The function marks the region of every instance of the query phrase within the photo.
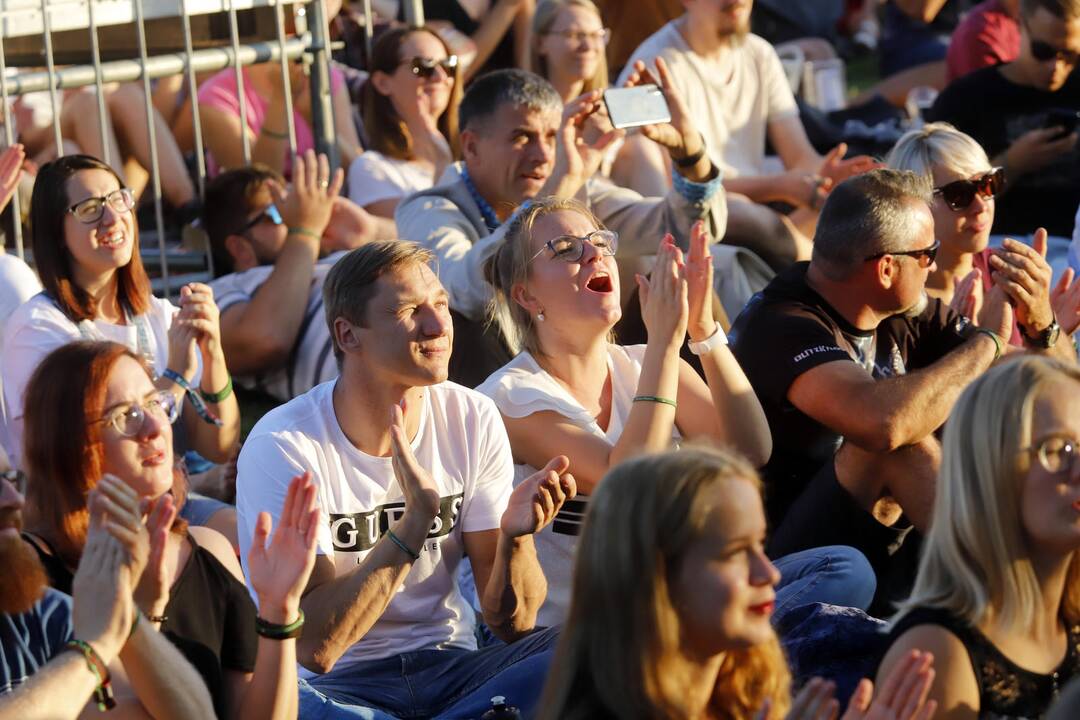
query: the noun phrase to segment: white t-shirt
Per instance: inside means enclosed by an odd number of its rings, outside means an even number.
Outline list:
[[[16,309],[4,329],[3,354],[0,364],[5,404],[9,414],[9,428],[14,456],[21,456],[23,423],[23,394],[35,369],[50,352],[67,343],[84,339],[78,326],[66,317],[60,309],[43,293],[39,293]],[[151,296],[150,308],[146,314],[150,348],[155,372],[159,374],[165,370],[168,362],[168,332],[175,314],[180,310],[167,300]],[[134,351],[139,352],[137,324],[116,325],[100,320],[93,320],[96,339],[106,339],[126,345]],[[197,373],[191,384],[196,387],[201,373]]]
[[[411,445],[420,465],[428,470],[440,489],[441,508],[419,556],[391,603],[365,636],[345,652],[335,668],[423,649],[455,648],[476,649],[474,612],[462,596],[454,577],[464,557],[463,533],[497,529],[512,490],[513,462],[505,429],[493,402],[476,392],[446,381],[425,390],[419,427]],[[403,494],[394,475],[390,457],[374,457],[359,451],[345,436],[337,420],[332,398],[336,382],[325,383],[271,411],[256,424],[244,445],[238,463],[237,506],[241,556],[245,565],[258,512],[269,511],[276,525],[291,478],[305,471],[312,471],[318,490],[320,525],[317,537],[318,553],[333,560],[339,577],[357,566],[404,509]]]
[[[6,253],[0,253],[0,339],[3,335],[3,331],[16,308],[41,290],[41,284],[33,270],[16,256]],[[0,391],[0,443],[10,458],[12,454],[12,443],[8,428],[8,412]],[[0,344],[0,358],[3,354],[2,344]]]
[[[799,115],[797,107],[781,63],[772,45],[759,36],[748,34],[743,43],[718,62],[704,58],[691,49],[672,20],[644,41],[633,53],[617,83],[621,87],[638,59],[652,66],[656,57],[662,56],[668,65],[671,77],[704,139],[711,158],[727,178],[765,174],[764,165],[767,123],[786,117]]]
[[[646,345],[623,346],[608,344],[608,362],[612,393],[610,417],[606,431],[599,427],[595,419],[571,394],[539,365],[531,354],[525,350],[489,377],[477,390],[493,399],[500,412],[509,418],[521,418],[541,411],[553,411],[565,417],[579,427],[614,445],[620,438],[636,392]],[[564,504],[554,521],[534,537],[539,560],[548,583],[547,599],[539,612],[537,625],[551,626],[563,623],[570,605],[574,558],[578,536],[588,508],[588,496],[580,494]],[[515,485],[538,470],[526,464],[517,464],[515,468]],[[682,437],[673,429],[673,443]]]
[[[351,163],[348,174],[349,199],[362,207],[387,199],[400,199],[415,192],[432,187],[435,183],[434,168],[426,169],[424,165],[410,161],[391,158],[373,150],[366,150]]]
[[[243,387],[261,390],[276,399],[284,402],[338,376],[338,370],[325,317],[322,291],[326,276],[332,265],[347,252],[342,250],[316,262],[304,318],[288,360],[284,365],[253,376],[237,376],[234,380]],[[209,283],[222,313],[235,304],[251,302],[258,290],[274,271],[274,266],[266,265],[223,276]]]

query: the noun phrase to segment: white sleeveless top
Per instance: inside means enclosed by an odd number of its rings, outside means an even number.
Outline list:
[[[539,365],[531,354],[525,350],[489,377],[477,390],[493,399],[500,412],[506,417],[519,418],[543,411],[555,411],[575,424],[613,445],[619,440],[636,394],[646,345],[623,346],[608,344],[608,363],[612,396],[610,417],[606,432],[598,425],[595,418],[560,384]],[[534,537],[539,559],[548,583],[547,598],[539,613],[537,623],[541,626],[552,626],[564,622],[570,601],[574,558],[578,535],[588,507],[588,496],[580,494],[565,504],[553,522]],[[515,464],[515,486],[538,469],[524,464]],[[673,428],[673,445],[681,438],[677,430]]]

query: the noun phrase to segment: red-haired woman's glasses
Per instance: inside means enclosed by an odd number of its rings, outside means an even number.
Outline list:
[[[142,432],[148,413],[153,413],[162,419],[166,419],[171,425],[179,418],[180,408],[173,394],[164,390],[153,393],[142,403],[132,403],[118,407],[99,421],[109,423],[122,435],[126,437],[136,437]]]
[[[1005,187],[1005,175],[1003,167],[995,167],[988,173],[974,180],[960,180],[949,183],[933,191],[935,195],[940,195],[951,210],[958,211],[966,210],[974,201],[977,195],[985,199],[996,197]]]

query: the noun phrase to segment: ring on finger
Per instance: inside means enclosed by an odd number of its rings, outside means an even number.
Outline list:
[[[330,183],[328,179],[324,179],[319,181],[319,187],[324,190],[328,188]]]

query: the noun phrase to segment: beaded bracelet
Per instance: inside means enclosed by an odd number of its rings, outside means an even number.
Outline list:
[[[671,399],[657,396],[647,395],[638,395],[633,398],[633,402],[651,402],[665,404],[677,409],[677,402]]]
[[[89,669],[96,679],[98,683],[94,693],[95,702],[101,712],[113,709],[116,703],[111,685],[111,679],[107,665],[90,644],[81,640],[73,639],[64,644],[65,650],[78,651],[83,655]]]
[[[259,636],[274,640],[279,640],[292,639],[298,637],[301,633],[301,629],[305,621],[304,613],[300,609],[298,618],[294,622],[286,624],[271,623],[258,616],[256,618],[256,631]]]

